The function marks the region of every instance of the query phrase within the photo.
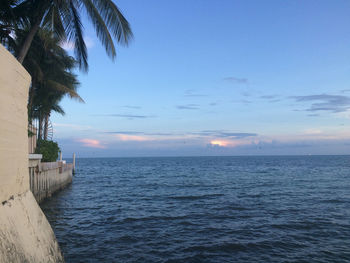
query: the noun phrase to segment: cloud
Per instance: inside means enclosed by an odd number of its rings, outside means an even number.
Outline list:
[[[219,130],[205,130],[203,131],[202,131],[194,133],[193,134],[204,136],[208,136],[215,137],[237,139],[249,137],[254,137],[259,135],[255,133],[246,133],[234,132],[230,132]]]
[[[318,129],[313,129],[313,128],[311,129],[306,129],[304,132],[305,135],[317,135],[322,134],[322,131]]]
[[[116,134],[114,135],[118,140],[123,141],[134,141],[138,142],[145,141],[150,141],[151,139],[151,138],[143,136],[136,135],[120,134]]]
[[[274,103],[282,101],[279,99],[273,99],[268,101],[271,103]]]
[[[165,138],[158,138],[161,137],[165,137],[170,140],[174,139],[195,138],[206,138],[207,140],[220,139],[241,139],[251,137],[255,137],[259,134],[253,133],[232,132],[221,130],[204,130],[196,132],[178,133],[169,133],[153,132],[131,131],[114,131],[102,132],[105,134],[120,135],[127,136],[124,138],[134,138],[129,136],[138,136],[152,138],[152,140],[162,140]]]
[[[278,98],[281,96],[277,95],[262,95],[264,96],[260,96],[260,98],[266,100],[271,103],[279,102],[282,100]]]
[[[206,155],[210,156],[219,155],[249,155],[310,154],[349,154],[350,137],[350,133],[348,129],[337,126],[333,129],[326,127],[310,127],[297,133],[293,132],[289,134],[280,134],[258,135],[255,133],[235,132],[224,130],[204,130],[196,132],[170,133],[163,134],[155,132],[131,131],[118,131],[96,135],[101,136],[93,139],[86,137],[84,139],[70,138],[60,139],[60,146],[66,156],[71,156],[71,153],[78,152],[80,156],[90,157],[93,156],[105,157],[122,156],[181,156]]]
[[[260,98],[265,99],[274,99],[278,97],[277,95],[262,95],[264,96],[260,96]]]
[[[134,135],[140,135],[157,136],[172,136],[175,134],[169,133],[151,133],[135,131],[108,131],[110,132],[105,132],[103,133],[112,134],[117,134]]]
[[[111,131],[107,132],[103,132],[103,133],[112,134],[124,134],[133,135],[140,134],[144,134],[143,132],[131,131]]]
[[[76,130],[88,130],[92,128],[91,126],[81,125],[74,124],[60,123],[53,123],[54,128],[61,127],[68,128]]]
[[[320,111],[326,111],[334,113],[343,112],[344,112],[350,109],[350,97],[341,95],[320,94],[318,95],[296,96],[292,96],[291,98],[295,99],[296,102],[313,102],[309,108],[304,111],[307,111],[313,112]]]
[[[230,102],[237,104],[235,103],[244,104],[250,104],[254,102],[252,100],[242,99],[240,100],[233,100]]]
[[[61,42],[60,46],[67,51],[73,51],[75,46],[74,42],[69,40],[68,40]],[[95,44],[94,40],[90,37],[85,37],[84,40],[85,44],[87,48],[88,49],[89,49],[95,46]]]
[[[196,91],[192,89],[189,89],[185,91],[185,95],[183,96],[188,97],[205,97],[208,95],[197,93],[196,92]]]
[[[231,83],[244,84],[248,84],[248,79],[244,78],[230,77],[226,77],[224,78],[223,79],[223,80]]]
[[[252,94],[248,92],[244,91],[240,93],[242,96],[247,97],[252,97]]]
[[[167,133],[150,132],[134,131],[111,131],[109,132],[102,132],[105,134],[110,134],[112,137],[113,141],[126,142],[151,142],[170,141],[188,138],[188,135],[183,134]]]
[[[255,142],[255,137],[259,136],[257,135],[259,134],[253,133],[231,132],[219,130],[206,130],[198,132],[192,134],[196,135],[201,137],[200,138],[207,140],[211,141],[210,142],[207,146],[212,147],[217,147],[234,148],[238,146],[247,145],[251,144]]]
[[[145,133],[145,135],[160,136],[171,136],[175,134],[170,133]],[[177,135],[178,137],[178,134]]]
[[[131,120],[134,119],[139,119],[154,118],[155,116],[144,115],[130,114],[102,114],[100,115],[92,115],[95,116],[102,116],[111,117],[126,118]]]
[[[101,143],[99,140],[91,139],[87,139],[87,138],[85,139],[78,139],[77,141],[81,143],[83,143],[81,144],[85,147],[95,148],[103,149],[107,148],[103,145]]]
[[[84,39],[87,49],[89,49],[95,46],[95,42],[94,42],[93,38],[87,36],[87,37],[84,38]]]
[[[62,42],[60,45],[61,47],[67,51],[73,51],[74,49],[74,42],[70,41],[67,40],[67,41]]]
[[[209,145],[207,146],[212,147],[224,147],[233,148],[238,146],[249,145],[253,143],[252,141],[248,140],[219,140],[215,139],[217,140],[211,140]]]
[[[122,106],[122,107],[130,109],[141,109],[141,107],[139,106],[126,105]]]
[[[257,140],[253,139],[258,135],[255,133],[251,133],[233,132],[221,130],[204,130],[196,132],[174,133],[163,133],[153,132],[131,131],[118,131],[102,132],[105,134],[109,134],[113,137],[110,137],[112,141],[117,142],[124,143],[128,142],[131,143],[135,142],[144,143],[152,143],[154,146],[159,145],[168,145],[168,147],[172,147],[169,145],[179,144],[206,145],[209,143],[210,145],[220,147],[236,147],[242,145],[247,145]]]
[[[195,110],[199,109],[199,105],[195,104],[188,104],[186,105],[180,105],[176,106],[177,109],[186,110]]]
[[[210,143],[211,145],[216,146],[225,147],[229,145],[229,142],[228,141],[220,140],[212,140]]]

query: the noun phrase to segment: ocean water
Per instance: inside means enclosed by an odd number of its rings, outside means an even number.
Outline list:
[[[42,204],[42,208],[52,225],[67,262],[252,262],[350,262],[350,156],[295,156],[291,157],[212,157],[156,158],[133,158],[77,159],[77,172],[72,185]]]

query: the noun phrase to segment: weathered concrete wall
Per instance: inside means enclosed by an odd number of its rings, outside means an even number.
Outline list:
[[[0,155],[0,262],[62,262],[63,259],[53,232],[47,220],[29,189],[28,162],[27,102],[28,96],[28,90],[30,83],[30,76],[9,52],[4,47],[0,45]]]
[[[41,163],[40,158],[36,158],[34,156],[31,158],[29,158],[29,168],[30,184],[30,188],[38,203],[49,197],[56,192],[70,184],[72,182],[73,166],[72,164],[67,164],[63,162]]]
[[[27,117],[27,108],[28,90],[30,83],[30,76],[25,70],[17,61],[4,47],[0,45],[0,135],[0,160],[1,164],[0,171],[0,200],[6,200],[15,194],[23,193],[29,189],[29,180],[28,176],[24,176],[27,172],[28,167],[27,152],[28,148]]]
[[[0,262],[6,263],[11,262],[40,262],[44,263],[49,262],[63,262],[63,258],[53,232],[45,216],[39,207],[33,195],[29,190],[23,194],[14,196],[14,199],[7,200],[5,204],[0,204]]]

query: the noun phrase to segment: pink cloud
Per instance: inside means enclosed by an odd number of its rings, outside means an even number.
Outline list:
[[[119,139],[117,140],[124,141],[148,141],[152,140],[152,139],[145,136],[130,135],[124,134],[118,134],[114,136],[117,138]]]
[[[209,143],[214,146],[218,146],[225,147],[230,145],[230,142],[225,140],[213,140]]]
[[[77,141],[81,142],[85,147],[98,148],[102,149],[107,148],[103,145],[102,145],[100,141],[92,139],[81,139]]]
[[[210,141],[210,145],[215,146],[226,147],[233,148],[238,146],[247,145],[251,144],[256,142],[256,140],[248,139],[235,140],[219,139],[215,139]]]

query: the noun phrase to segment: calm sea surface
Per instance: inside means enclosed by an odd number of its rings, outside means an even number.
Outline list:
[[[350,156],[301,156],[297,157],[230,157],[142,158],[77,159],[77,172],[72,185],[43,204],[44,211],[53,227],[67,262],[252,262],[350,262]]]

